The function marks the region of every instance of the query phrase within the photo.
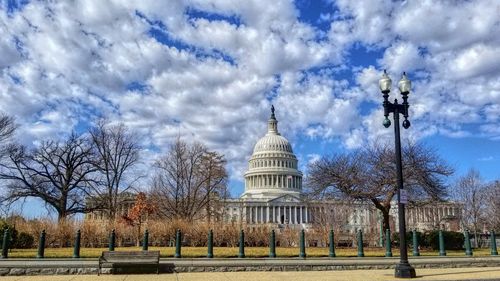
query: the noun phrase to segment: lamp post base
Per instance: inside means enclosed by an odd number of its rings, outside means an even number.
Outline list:
[[[398,278],[414,278],[416,277],[416,273],[414,268],[408,263],[400,263],[396,265],[395,270],[395,277]]]

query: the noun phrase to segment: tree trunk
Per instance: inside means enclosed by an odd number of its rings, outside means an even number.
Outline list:
[[[372,201],[377,209],[381,211],[383,219],[383,231],[385,236],[386,229],[390,229],[390,214],[389,216],[390,208],[390,203],[386,204],[383,204],[376,199],[372,199],[371,201]]]
[[[380,211],[382,211],[383,219],[383,228],[384,234],[385,236],[386,229],[390,229],[390,219],[389,210],[391,209],[384,209]]]

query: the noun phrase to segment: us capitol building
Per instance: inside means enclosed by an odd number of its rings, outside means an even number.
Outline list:
[[[249,161],[249,168],[245,175],[245,191],[241,196],[239,201],[243,203],[243,215],[245,223],[254,224],[270,223],[299,225],[311,223],[311,211],[305,203],[302,193],[302,173],[298,169],[298,162],[297,158],[293,152],[291,144],[278,132],[278,123],[274,113],[274,107],[272,107],[272,113],[268,123],[267,134],[256,143],[252,156]]]
[[[245,190],[239,199],[231,199],[227,201],[224,210],[223,221],[244,224],[251,226],[267,225],[278,229],[286,227],[309,229],[315,224],[341,227],[337,231],[341,233],[354,233],[359,229],[368,232],[378,233],[380,229],[381,216],[371,203],[359,202],[325,201],[310,201],[303,195],[303,174],[298,169],[298,161],[288,140],[280,134],[274,108],[272,106],[270,118],[267,123],[267,132],[255,145],[253,153],[248,162],[248,169],[245,173]],[[407,209],[407,224],[409,228],[416,228],[422,230],[432,229],[437,226],[451,230],[458,230],[459,206],[455,203],[440,202]],[[391,229],[397,229],[397,204],[393,204],[391,211]]]
[[[303,193],[303,174],[298,169],[298,161],[288,140],[280,134],[273,106],[270,117],[267,123],[267,133],[256,143],[245,174],[245,191],[238,199],[227,199],[217,211],[216,220],[238,227],[246,226],[252,228],[266,226],[277,230],[288,229],[312,229],[320,227],[327,229],[333,228],[343,241],[352,238],[355,232],[360,229],[365,233],[374,237],[380,235],[381,215],[370,202],[332,200],[326,201],[309,200]],[[448,202],[425,203],[422,202],[414,206],[408,205],[406,215],[408,229],[429,230],[438,228],[455,231],[460,230],[460,204]],[[134,204],[134,194],[129,194],[121,203],[118,213],[127,214]],[[390,214],[391,229],[398,229],[397,211],[397,203],[392,204]],[[85,215],[85,219],[98,220],[106,219],[106,212],[94,211]]]

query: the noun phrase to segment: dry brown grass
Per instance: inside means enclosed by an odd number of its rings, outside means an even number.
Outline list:
[[[73,248],[49,248],[45,249],[45,258],[70,258],[73,253]],[[189,258],[196,258],[207,257],[207,247],[183,247],[181,250],[182,257]],[[238,247],[214,247],[214,256],[217,258],[236,258],[239,250]],[[250,258],[269,257],[269,247],[245,247],[245,255]],[[32,258],[36,257],[37,249],[13,249],[8,256],[12,258]],[[299,249],[294,247],[276,247],[276,253],[278,257],[298,257]],[[81,258],[96,258],[100,256],[103,251],[107,251],[107,248],[81,248]],[[329,249],[322,247],[311,247],[306,249],[306,253],[308,257],[327,257]],[[357,249],[353,248],[341,248],[336,250],[337,257],[357,257]],[[366,257],[384,257],[385,250],[380,248],[367,248],[363,251]],[[175,252],[175,247],[149,247],[150,250],[160,250],[161,257],[173,257]],[[479,249],[474,251],[474,256],[490,256],[490,249]],[[420,252],[422,256],[438,256],[438,251],[432,251],[424,250]],[[465,256],[464,251],[447,251],[447,256]],[[118,247],[116,251],[125,251],[140,250],[140,247]],[[394,256],[398,256],[398,249],[393,249]]]

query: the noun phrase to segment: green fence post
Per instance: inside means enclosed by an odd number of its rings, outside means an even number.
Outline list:
[[[385,257],[391,257],[393,256],[392,251],[391,238],[390,233],[390,229],[386,229],[386,250]]]
[[[414,229],[412,233],[413,243],[413,256],[420,256],[420,254],[418,246],[418,238],[416,229]]]
[[[244,247],[245,241],[244,236],[244,232],[242,229],[240,232],[239,247],[239,251],[238,258],[245,258],[245,252]]]
[[[468,256],[472,256],[473,254],[470,238],[468,229],[467,231],[466,229],[464,233],[465,243],[465,255]]]
[[[149,233],[147,229],[146,229],[144,233],[142,249],[144,251],[148,251],[149,237]]]
[[[177,229],[176,234],[176,246],[174,258],[181,258],[181,233],[180,229]]]
[[[1,258],[3,259],[7,259],[8,257],[8,252],[10,236],[9,230],[7,227],[4,232],[3,239],[2,247],[2,251]]]
[[[364,257],[363,240],[363,235],[361,230],[362,229],[358,230],[358,251],[357,256],[360,257]]]
[[[306,258],[305,245],[305,232],[303,228],[300,233],[300,248],[299,257],[302,258]]]
[[[42,230],[39,241],[38,251],[37,254],[37,258],[44,258],[44,252],[45,246],[46,234],[45,230]]]
[[[490,238],[491,254],[493,256],[497,256],[498,254],[496,240],[495,232],[492,230],[490,234]]]
[[[384,240],[383,225],[383,220],[381,220],[380,223],[380,236],[379,240],[380,238],[379,243],[380,247],[384,247]]]
[[[335,251],[334,233],[333,229],[331,229],[329,233],[329,257],[331,258],[336,256]]]
[[[269,246],[270,248],[269,257],[272,258],[276,258],[276,249],[275,236],[275,232],[273,229],[270,234],[270,242]]]
[[[439,230],[439,256],[446,256],[445,246],[443,233],[442,230]]]
[[[207,258],[212,258],[214,257],[213,252],[213,233],[212,229],[210,229],[208,235],[208,243]]]
[[[109,237],[109,241],[108,250],[111,251],[115,251],[115,242],[116,238],[115,229],[112,229],[112,230]]]
[[[73,258],[80,258],[80,253],[81,235],[81,231],[78,229],[76,233],[75,240],[73,256]]]

